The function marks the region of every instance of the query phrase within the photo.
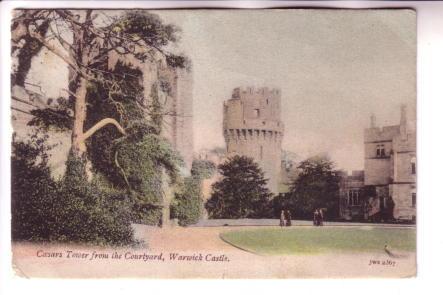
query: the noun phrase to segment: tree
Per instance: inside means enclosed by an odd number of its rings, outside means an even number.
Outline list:
[[[301,162],[297,167],[300,171],[298,176],[291,185],[289,196],[284,198],[285,206],[294,211],[296,217],[311,218],[314,210],[318,208],[326,208],[329,217],[336,217],[338,213],[339,191],[339,185],[340,177],[333,170],[333,162],[326,157],[318,156]]]
[[[236,155],[236,156],[229,158],[226,162],[219,165],[218,169],[223,178],[212,186],[213,192],[210,198],[205,205],[208,211],[210,218],[257,218],[266,216],[269,202],[272,195],[266,185],[268,180],[264,178],[264,174],[257,164],[251,158]]]
[[[141,76],[148,74],[133,68],[134,64],[147,62],[158,65],[167,65],[171,67],[184,67],[188,65],[185,57],[172,54],[163,48],[178,40],[179,29],[173,25],[164,24],[158,16],[144,11],[131,11],[112,18],[101,10],[22,10],[13,18],[12,37],[14,50],[19,50],[18,59],[18,68],[24,68],[21,74],[22,81],[26,76],[31,59],[43,46],[56,55],[70,68],[70,82],[65,91],[69,93],[69,99],[59,98],[55,107],[30,111],[35,117],[29,124],[45,129],[53,128],[71,132],[71,156],[87,162],[92,165],[79,165],[86,170],[77,172],[84,175],[87,170],[105,177],[112,187],[125,191],[132,197],[135,210],[146,212],[161,209],[167,209],[161,199],[164,194],[161,184],[163,180],[158,177],[166,170],[172,183],[177,176],[180,159],[165,140],[160,137],[163,113],[159,100],[159,93],[168,87],[164,81],[156,81],[157,76],[151,77],[154,81],[151,89],[143,89],[144,84],[140,86]],[[29,43],[39,45],[32,51],[25,51]],[[142,93],[149,93],[148,97]]]
[[[202,185],[203,179],[211,178],[217,168],[213,162],[206,160],[194,160],[192,163],[191,176],[184,178],[183,182],[178,187],[171,205],[171,218],[177,218],[180,225],[185,226],[198,222],[203,212],[203,206]]]
[[[110,124],[115,126],[122,135],[126,134],[125,130],[115,118],[103,118],[85,131],[85,123],[87,119],[88,89],[92,83],[98,83],[103,85],[111,92],[124,95],[124,89],[120,87],[119,82],[123,78],[102,68],[108,61],[111,54],[119,56],[129,56],[135,60],[143,61],[150,59],[159,62],[163,61],[173,66],[183,66],[186,58],[168,53],[162,49],[170,43],[177,41],[177,28],[171,25],[164,25],[158,17],[152,14],[141,12],[131,12],[117,18],[110,18],[112,23],[105,25],[95,21],[103,12],[91,10],[76,10],[72,11],[59,9],[47,10],[24,10],[13,19],[12,30],[13,48],[18,48],[20,43],[24,41],[21,51],[31,42],[35,43],[46,48],[57,56],[68,65],[71,73],[69,88],[65,90],[70,93],[70,99],[73,112],[71,132],[72,132],[72,155],[81,158],[87,151],[86,140],[100,129]],[[29,55],[19,60],[19,69],[23,63],[30,61]],[[38,51],[34,50],[30,53],[35,55]],[[112,97],[108,98],[112,103]],[[21,72],[22,76],[27,74]]]

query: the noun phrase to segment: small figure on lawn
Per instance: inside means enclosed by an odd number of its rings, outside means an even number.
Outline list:
[[[285,225],[285,215],[284,210],[281,210],[280,219],[280,227],[284,227]]]
[[[292,225],[291,218],[292,220],[291,215],[291,214],[290,210],[286,210],[285,212],[286,226],[290,226]]]
[[[322,209],[319,209],[318,220],[319,220],[318,222],[319,224],[317,225],[322,226],[323,226],[324,214]]]
[[[314,226],[318,226],[319,224],[319,213],[318,209],[315,209],[313,217],[313,224]]]

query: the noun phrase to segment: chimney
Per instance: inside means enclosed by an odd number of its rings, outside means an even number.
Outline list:
[[[374,114],[371,114],[370,119],[370,126],[371,128],[375,128],[376,126],[376,118]]]
[[[407,135],[407,128],[406,130],[407,122],[407,108],[405,104],[402,104],[401,106],[401,110],[400,127],[400,131],[401,137],[404,141],[406,139]]]

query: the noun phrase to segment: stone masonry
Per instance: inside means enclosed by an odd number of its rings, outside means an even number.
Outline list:
[[[394,204],[393,215],[395,219],[411,220],[415,219],[416,213],[416,134],[415,121],[407,121],[406,106],[402,106],[401,111],[400,125],[379,127],[375,126],[375,117],[371,117],[371,127],[365,130],[364,134],[365,156],[365,176],[364,185],[373,187],[373,196],[367,196],[371,199],[379,206],[378,210],[382,211],[388,207],[391,200]]]
[[[281,157],[281,147],[284,130],[284,126],[280,119],[281,103],[281,93],[279,89],[269,89],[265,87],[256,89],[250,87],[246,88],[235,88],[232,94],[232,98],[224,102],[223,132],[227,147],[227,151],[228,157],[236,154],[253,158],[265,173],[265,177],[269,179],[268,186],[272,193],[278,194],[278,187],[280,175]]]

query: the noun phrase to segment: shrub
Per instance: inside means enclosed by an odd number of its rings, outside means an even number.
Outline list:
[[[90,182],[87,181],[85,174],[85,160],[69,155],[67,163],[67,171],[59,186],[59,192],[56,199],[54,212],[56,221],[56,229],[52,239],[60,241],[88,243],[103,245],[114,245],[118,246],[134,243],[133,230],[131,227],[131,221],[130,208],[131,202],[124,192],[112,189],[108,186],[104,180],[97,176]]]
[[[13,140],[12,169],[12,237],[15,240],[40,241],[54,241],[88,243],[103,245],[125,245],[135,243],[131,226],[130,211],[131,202],[124,192],[112,188],[97,175],[91,182],[87,181],[84,168],[84,160],[77,159],[70,155],[68,159],[66,173],[63,179],[58,182],[52,179],[47,162],[47,153],[48,149],[45,145],[46,137],[40,138],[34,136],[26,143]]]
[[[192,163],[191,174],[196,178],[202,179],[206,179],[212,177],[216,170],[216,167],[214,163],[210,161],[206,160],[194,160]]]
[[[185,226],[196,223],[200,219],[202,211],[203,206],[203,202],[201,197],[200,180],[196,178],[192,177],[184,178],[184,182],[175,194],[175,198],[171,204],[171,218],[177,218],[179,222],[179,225]]]
[[[46,137],[39,138],[33,135],[28,142],[16,141],[14,135],[12,145],[11,172],[11,205],[12,221],[11,228],[12,239],[17,240],[27,240],[38,241],[49,240],[51,236],[54,222],[53,206],[56,195],[57,186],[55,181],[51,177],[49,168],[47,164],[47,151],[50,149],[45,145]]]

